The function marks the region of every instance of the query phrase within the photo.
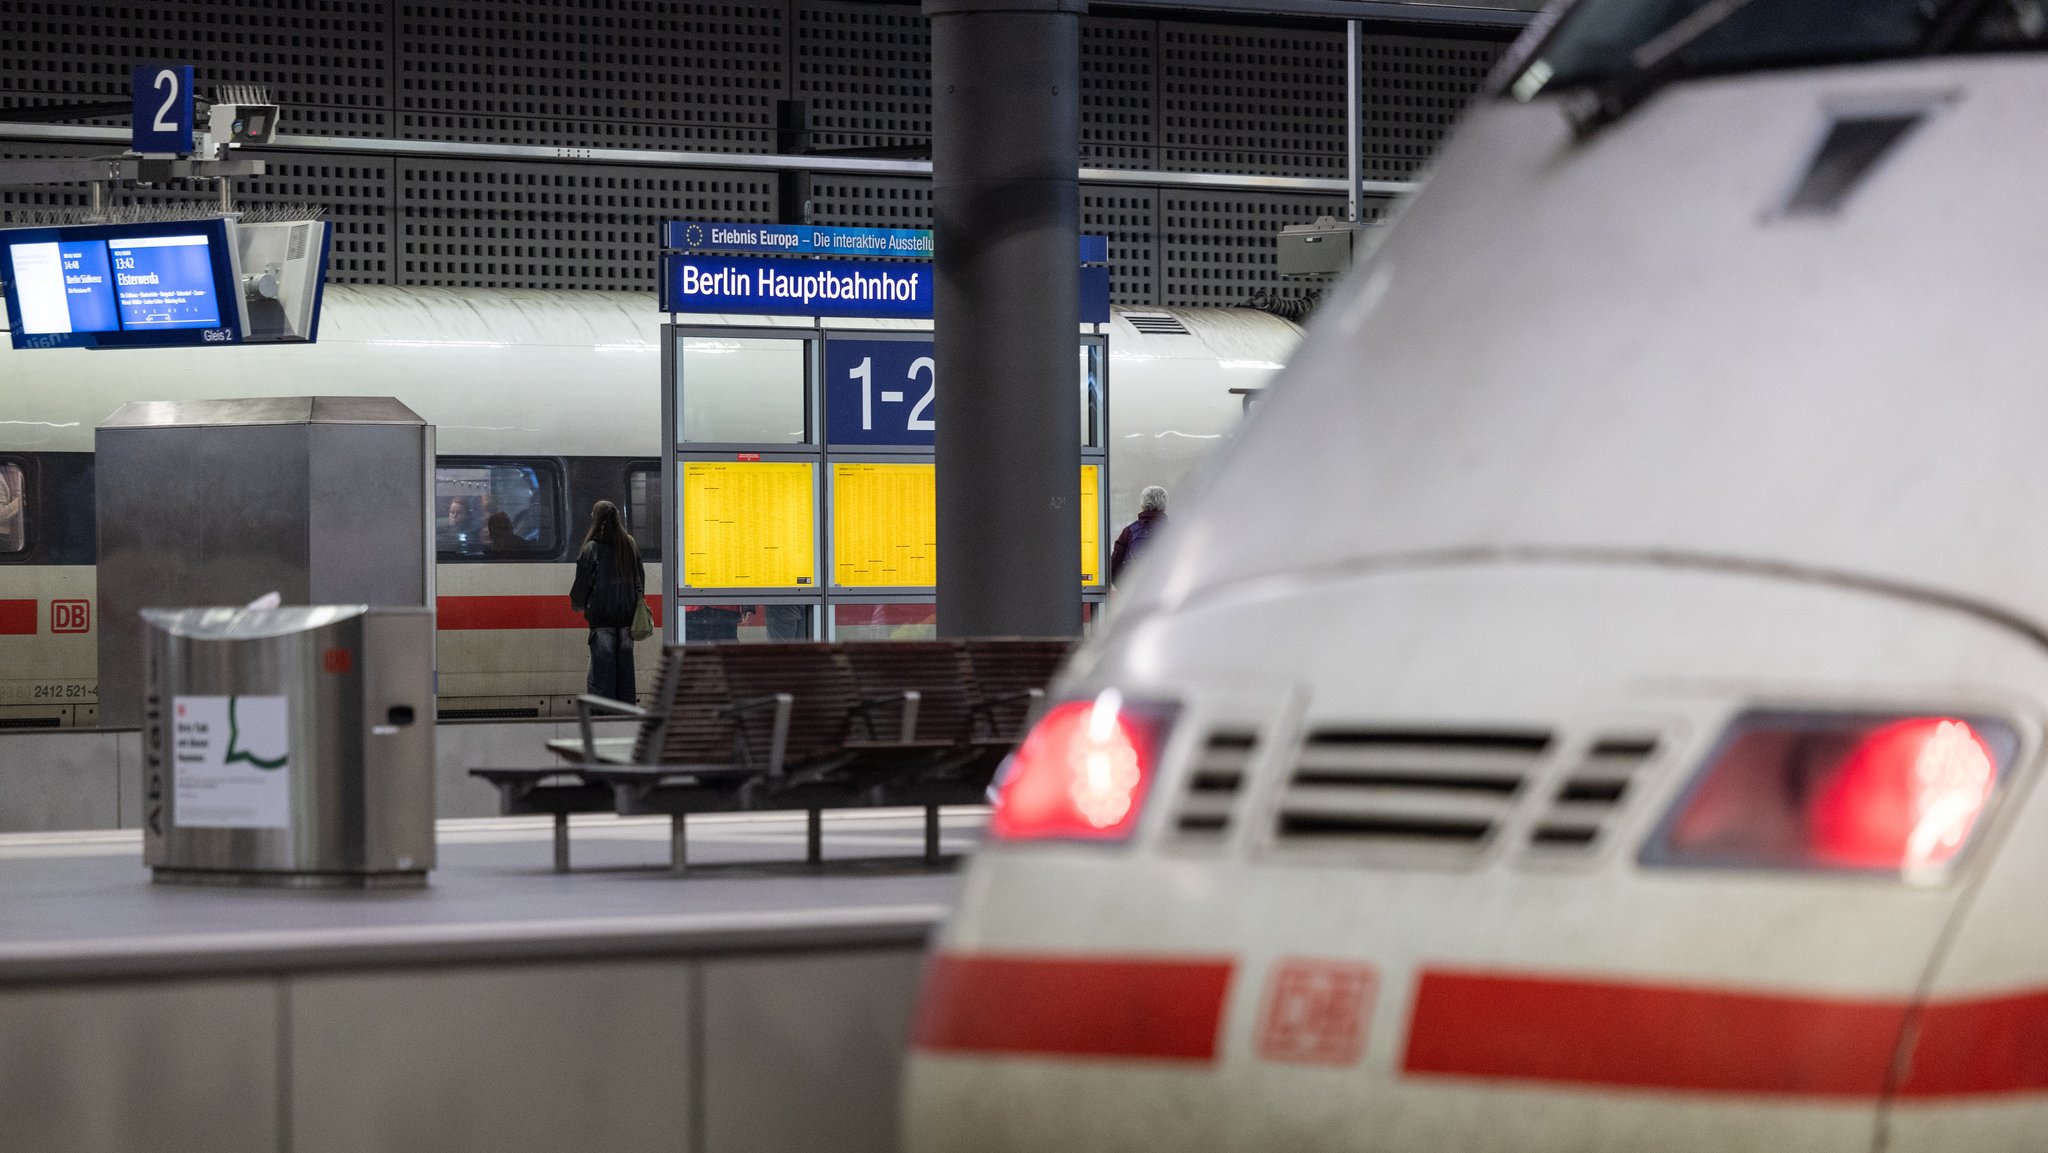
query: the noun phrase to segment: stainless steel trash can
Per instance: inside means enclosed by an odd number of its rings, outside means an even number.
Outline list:
[[[142,610],[148,629],[143,715],[145,860],[159,881],[323,887],[421,886],[434,863],[434,770],[433,615],[423,607],[295,606],[269,609]]]

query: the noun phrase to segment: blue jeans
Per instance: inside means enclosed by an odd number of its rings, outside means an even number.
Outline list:
[[[592,627],[589,632],[590,663],[586,693],[630,704],[636,703],[634,676],[633,643],[629,628]]]

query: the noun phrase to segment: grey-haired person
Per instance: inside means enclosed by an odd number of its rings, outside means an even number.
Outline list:
[[[1140,496],[1140,509],[1137,519],[1123,528],[1112,547],[1110,562],[1110,583],[1115,585],[1124,569],[1144,548],[1152,535],[1164,527],[1168,520],[1166,511],[1167,490],[1157,485],[1144,488]]]

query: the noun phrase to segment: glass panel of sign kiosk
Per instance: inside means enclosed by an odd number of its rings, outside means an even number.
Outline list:
[[[671,314],[664,354],[666,447],[660,491],[676,495],[660,526],[664,556],[671,556],[668,622],[673,640],[913,637],[933,636],[936,571],[935,437],[941,388],[929,321],[929,232],[684,222],[668,226],[662,301]],[[1087,329],[1077,332],[1076,384],[1080,402],[1080,535],[1085,620],[1106,592],[1108,369],[1106,247],[1084,241],[1082,276]],[[653,498],[637,496],[635,510],[661,507]],[[864,298],[885,289],[890,298],[878,304]]]

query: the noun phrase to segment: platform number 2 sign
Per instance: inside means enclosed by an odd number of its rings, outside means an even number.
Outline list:
[[[132,111],[132,150],[146,154],[189,154],[193,148],[194,112],[194,68],[188,65],[145,65],[131,68]]]
[[[936,418],[936,364],[929,340],[826,340],[827,423],[829,440],[836,444],[932,445]]]

